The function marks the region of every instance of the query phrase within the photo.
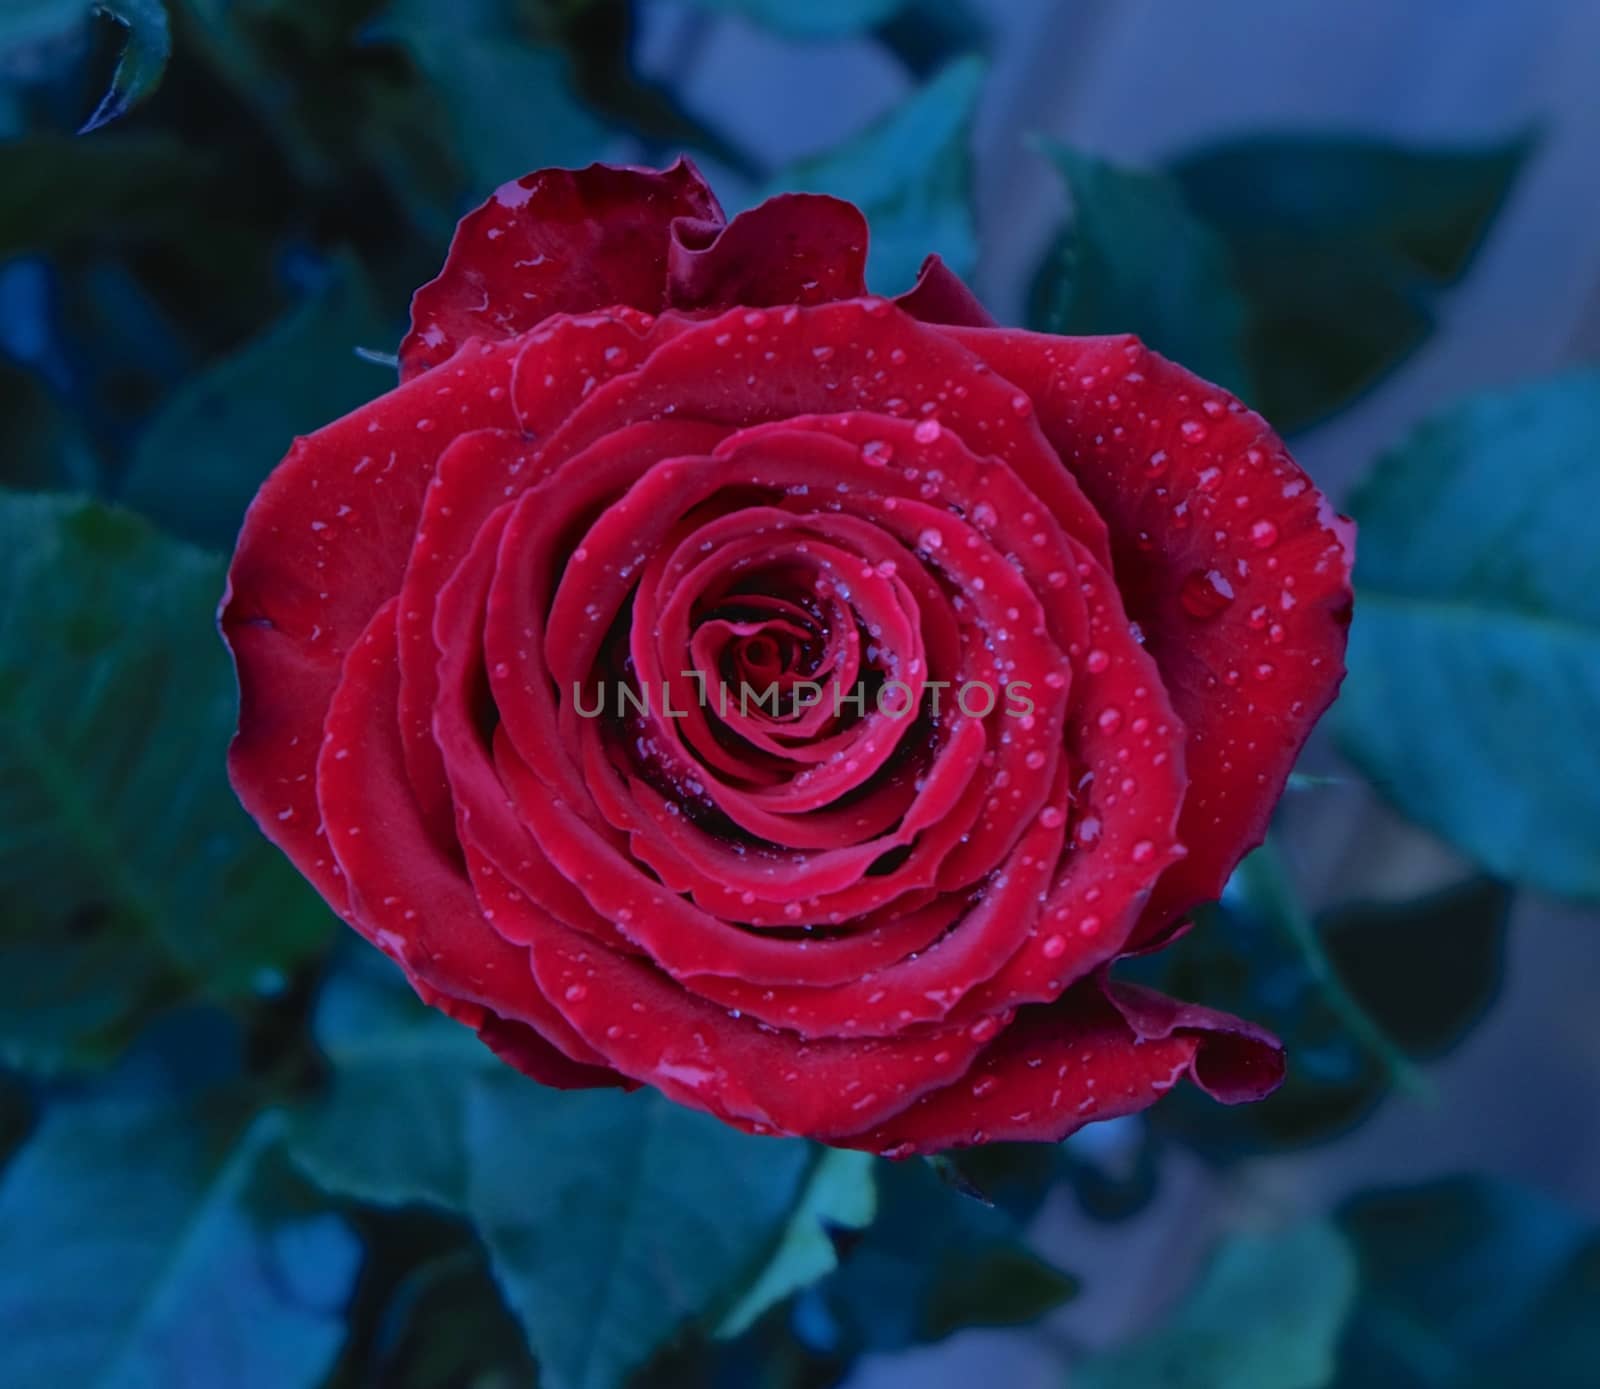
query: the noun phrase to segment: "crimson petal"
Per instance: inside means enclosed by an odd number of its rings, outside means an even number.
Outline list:
[[[1110,528],[1118,586],[1162,673],[1175,709],[1189,730],[1187,760],[1191,786],[1178,829],[1189,854],[1158,881],[1137,940],[1159,933],[1193,905],[1216,897],[1236,863],[1260,841],[1299,750],[1340,684],[1351,603],[1352,527],[1336,514],[1264,421],[1227,393],[1158,356],[1131,337],[1062,338],[1009,330],[951,329],[955,337],[1032,396],[1042,428]]]
[[[469,337],[500,339],[521,334],[555,313],[581,314],[618,305],[656,314],[664,306],[671,225],[681,217],[719,225],[723,216],[714,196],[691,162],[682,158],[665,171],[598,164],[576,170],[546,169],[502,185],[485,203],[460,221],[439,277],[418,289],[412,300],[411,327],[400,348],[401,378],[407,380],[447,359]]]

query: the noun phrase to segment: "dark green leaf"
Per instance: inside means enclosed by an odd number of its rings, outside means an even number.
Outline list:
[[[45,1067],[105,1060],[151,1008],[191,990],[222,998],[243,995],[321,945],[333,922],[299,877],[259,836],[231,795],[222,765],[234,718],[234,684],[211,621],[223,580],[221,560],[164,539],[135,517],[84,500],[0,493],[0,590],[8,596],[0,629],[0,903],[0,1053],[20,1063]]]
[[[188,380],[155,416],[139,440],[120,497],[178,535],[219,548],[232,544],[246,506],[271,468],[284,456],[295,438],[337,418],[393,385],[392,377],[356,355],[357,345],[389,340],[361,270],[352,258],[339,259],[323,286],[283,320],[230,357]]]
[[[27,1090],[20,1076],[0,1069],[0,1173],[26,1136],[32,1123],[32,1107]]]
[[[1319,932],[1331,965],[1378,1028],[1412,1056],[1432,1056],[1452,1048],[1490,1007],[1500,991],[1508,919],[1513,893],[1504,884],[1488,877],[1476,877],[1408,902],[1360,902],[1323,914]]]
[[[364,1389],[379,1383],[386,1389],[510,1389],[536,1383],[537,1375],[519,1323],[506,1307],[480,1246],[464,1230],[455,1248],[424,1261],[400,1279],[383,1311],[382,1321],[362,1365],[349,1367],[351,1373],[334,1381],[333,1389]]]
[[[1173,165],[1172,176],[1188,207],[1222,236],[1249,304],[1246,339],[1250,370],[1260,398],[1253,401],[1281,430],[1297,429],[1332,412],[1411,353],[1433,329],[1432,303],[1440,284],[1462,273],[1532,146],[1525,139],[1475,150],[1412,149],[1369,138],[1312,135],[1255,137],[1196,150]]]
[[[802,39],[822,39],[847,37],[872,28],[892,17],[907,4],[909,0],[803,0],[803,4],[791,0],[691,0],[700,7],[713,12],[738,14],[791,37]]]
[[[1051,141],[1042,144],[1067,183],[1072,205],[1070,221],[1035,276],[1028,319],[1035,328],[1056,333],[1135,333],[1153,348],[1254,403],[1254,385],[1245,355],[1247,311],[1227,249],[1213,228],[1187,206],[1177,185],[1164,174],[1123,168]]]
[[[803,191],[828,193],[854,202],[865,211],[870,228],[869,281],[877,292],[896,293],[911,286],[924,256],[937,251],[959,275],[970,274],[978,258],[970,188],[970,128],[986,70],[981,58],[958,59],[879,121],[828,154],[789,166],[774,178],[766,192]]]
[[[1090,1357],[1072,1370],[1073,1389],[1318,1389],[1332,1382],[1335,1371],[1334,1353],[1357,1288],[1355,1262],[1344,1239],[1329,1224],[1308,1223],[1274,1235],[1234,1235],[1223,1244],[1197,1284],[1157,1331],[1124,1347]]]
[[[632,1095],[601,1091],[556,1094],[505,1070],[467,1081],[468,1210],[490,1252],[506,1297],[523,1321],[550,1389],[613,1389],[686,1323],[720,1311],[742,1292],[788,1220],[800,1192],[810,1150],[804,1143],[751,1138],[645,1090]]]
[[[765,1311],[791,1293],[810,1284],[834,1270],[838,1262],[833,1236],[836,1232],[861,1230],[871,1223],[877,1206],[873,1174],[875,1160],[870,1154],[829,1148],[818,1148],[800,1198],[776,1248],[766,1264],[719,1323],[716,1335],[729,1338],[741,1334]]]
[[[1593,518],[1600,509],[1600,374],[1585,372],[1471,400],[1425,424],[1380,465],[1351,503],[1362,530],[1348,677],[1335,716],[1347,751],[1403,813],[1447,838],[1496,875],[1582,900],[1600,902],[1600,763],[1593,732],[1600,723],[1600,547],[1594,543]]]
[[[48,75],[58,55],[74,55],[84,44],[90,13],[89,0],[10,0],[0,11],[0,81],[15,79],[27,82]]]
[[[359,1247],[343,1222],[334,1215],[278,1210],[261,1181],[280,1127],[276,1115],[263,1116],[230,1148],[218,1148],[219,1133],[189,1107],[102,1101],[60,1105],[49,1113],[0,1182],[0,1332],[4,1338],[8,1385],[15,1389],[147,1385],[171,1389],[313,1389],[329,1369],[344,1335],[343,1311],[359,1262]]]
[[[1420,272],[1442,282],[1461,275],[1533,146],[1527,137],[1480,148],[1412,148],[1369,137],[1309,134],[1256,136],[1194,150],[1177,161],[1171,169],[1192,208],[1246,248],[1271,229],[1315,244],[1389,252]]]
[[[436,90],[453,125],[460,158],[470,175],[475,197],[537,168],[584,165],[604,155],[607,130],[580,105],[573,94],[567,57],[557,49],[442,21],[437,16],[386,24],[382,32],[400,42]]]
[[[926,1162],[883,1164],[879,1170],[879,1216],[836,1273],[819,1286],[820,1302],[846,1347],[887,1351],[940,1338],[969,1325],[1023,1325],[1066,1301],[1077,1292],[1077,1280],[1031,1251],[1022,1240],[1019,1221],[1004,1208],[985,1206],[950,1189]]]
[[[91,449],[76,421],[58,402],[44,382],[30,372],[0,359],[0,485],[21,489],[94,490],[99,468]]]
[[[181,233],[192,221],[194,208],[205,192],[206,163],[169,136],[106,132],[87,138],[41,134],[0,142],[0,259],[25,251],[46,251],[83,243],[138,243]]]
[[[1600,1357],[1600,1235],[1593,1226],[1538,1193],[1484,1178],[1453,1178],[1414,1188],[1363,1194],[1346,1205],[1338,1220],[1358,1252],[1362,1294],[1340,1357],[1339,1389],[1502,1389],[1508,1385],[1537,1385],[1541,1389],[1589,1389]]]
[[[760,1286],[768,1299],[823,1271],[819,1250],[796,1227],[861,1211],[851,1163],[831,1163],[819,1186],[813,1146],[793,1141],[751,1138],[649,1092],[555,1093],[511,1072],[462,1028],[401,995],[382,962],[364,962],[329,983],[318,1011],[317,1032],[334,1070],[328,1092],[296,1121],[292,1147],[299,1165],[329,1190],[387,1204],[423,1200],[459,1210],[474,1223],[492,1255],[497,1276],[553,1389],[610,1389],[692,1322],[721,1322]]]
[[[168,18],[163,0],[99,0],[94,6],[95,13],[109,17],[126,30],[126,41],[108,90],[79,134],[87,134],[119,118],[148,97],[160,82],[170,56],[171,42]]]
[[[315,1036],[331,1068],[325,1088],[293,1121],[290,1146],[299,1165],[325,1189],[379,1205],[429,1202],[455,1210],[466,1204],[469,1160],[465,1147],[467,1077],[502,1066],[470,1031],[424,1005],[400,983],[393,965],[377,952],[361,947],[330,976],[321,993],[315,1015]]]
[[[1408,1058],[1367,1007],[1365,999],[1329,957],[1324,923],[1308,920],[1270,844],[1246,859],[1225,890],[1221,903],[1196,913],[1196,929],[1158,953],[1127,963],[1122,972],[1173,993],[1256,1020],[1283,1039],[1290,1062],[1284,1085],[1262,1103],[1227,1111],[1181,1088],[1151,1115],[1151,1125],[1221,1157],[1327,1139],[1369,1111],[1396,1083],[1415,1092],[1425,1088]],[[1395,990],[1432,990],[1437,972],[1430,961],[1405,974],[1400,963],[1417,955],[1404,940],[1404,907],[1398,907],[1383,938],[1394,952]]]

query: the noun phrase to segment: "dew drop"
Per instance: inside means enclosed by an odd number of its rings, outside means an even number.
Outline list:
[[[1250,529],[1250,538],[1255,547],[1264,550],[1272,547],[1278,539],[1278,529],[1272,521],[1266,519],[1262,519],[1255,522]]]
[[[1233,588],[1225,576],[1215,569],[1193,571],[1180,587],[1179,601],[1185,612],[1197,620],[1208,620],[1216,617],[1227,608],[1234,598]]]

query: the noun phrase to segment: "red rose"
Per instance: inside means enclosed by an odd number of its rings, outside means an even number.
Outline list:
[[[1184,1075],[1228,1103],[1266,1094],[1281,1075],[1280,1049],[1252,1025],[1106,980],[1111,960],[1158,944],[1259,839],[1299,747],[1338,686],[1350,601],[1348,532],[1259,416],[1127,337],[1071,339],[1000,329],[937,257],[895,302],[865,294],[866,225],[855,206],[823,196],[783,195],[728,222],[693,167],[658,172],[601,166],[525,176],[462,221],[441,276],[416,294],[399,388],[295,444],[247,513],[221,615],[242,690],[231,777],[245,805],[345,920],[395,959],[417,991],[530,1075],[557,1087],[644,1083],[740,1127],[899,1154],[1000,1139],[1058,1139],[1087,1121],[1140,1109]]]

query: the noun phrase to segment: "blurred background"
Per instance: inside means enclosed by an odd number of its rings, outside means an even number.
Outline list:
[[[1583,0],[1171,4],[1141,0],[0,0],[0,1042],[0,1385],[611,1389],[614,1385],[950,1385],[1402,1389],[1600,1386],[1600,236],[1600,8]],[[437,271],[455,219],[501,182],[544,164],[668,161],[682,150],[701,163],[730,213],[782,188],[837,192],[869,213],[874,290],[904,289],[927,250],[945,255],[1003,322],[1065,332],[1131,331],[1262,409],[1362,533],[1350,679],[1286,795],[1271,837],[1184,942],[1126,973],[1270,1025],[1289,1046],[1290,1081],[1262,1106],[1228,1110],[1176,1092],[1147,1115],[1094,1126],[1062,1144],[898,1164],[739,1136],[643,1096],[551,1095],[498,1068],[466,1033],[411,1004],[375,953],[347,949],[328,914],[236,809],[221,770],[235,695],[210,619],[242,508],[291,440],[389,387],[410,291]]]

